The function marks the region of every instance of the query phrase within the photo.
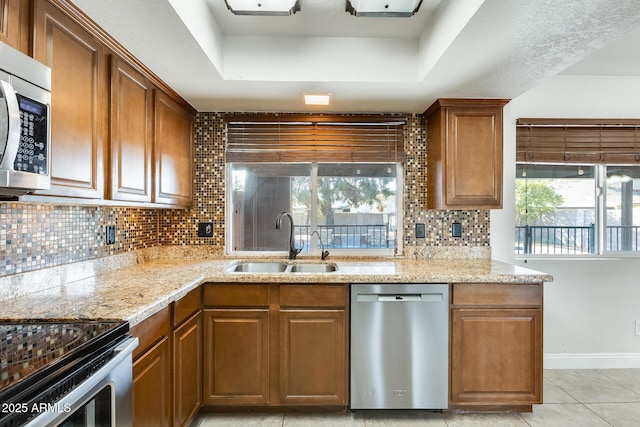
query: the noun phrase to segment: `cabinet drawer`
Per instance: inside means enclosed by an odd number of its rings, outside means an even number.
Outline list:
[[[542,288],[541,284],[468,284],[454,284],[452,291],[452,301],[454,306],[540,306],[542,303]]]
[[[173,326],[177,326],[190,317],[194,313],[200,309],[200,302],[201,298],[200,295],[201,289],[198,287],[188,293],[183,297],[174,303],[173,320]]]
[[[269,304],[269,290],[268,285],[252,284],[216,285],[205,285],[203,301],[205,306],[226,307],[226,306],[239,307],[267,307]]]
[[[169,312],[169,307],[165,307],[165,308],[136,325],[130,329],[130,334],[139,339],[139,344],[133,353],[133,360],[135,360],[156,343],[162,339],[168,337],[171,331]]]
[[[280,287],[280,306],[285,307],[345,307],[345,287],[342,285],[338,286],[320,285],[284,285]]]

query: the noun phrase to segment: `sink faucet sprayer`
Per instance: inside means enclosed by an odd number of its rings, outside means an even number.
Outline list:
[[[290,230],[289,259],[294,260],[298,254],[302,251],[302,248],[295,248],[294,231],[294,222],[292,216],[287,212],[283,212],[276,218],[276,224],[275,229],[281,229],[281,223],[284,216],[288,217],[290,224]]]
[[[324,245],[319,233],[317,230],[314,230],[311,234],[312,237],[315,233],[317,236],[321,246],[321,260],[325,260],[328,256],[329,255],[329,251],[325,251],[324,249]]]

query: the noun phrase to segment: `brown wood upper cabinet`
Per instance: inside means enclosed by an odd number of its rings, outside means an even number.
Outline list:
[[[428,209],[502,209],[503,144],[502,131],[503,127],[502,114],[503,106],[510,100],[502,99],[439,99],[423,113],[427,121],[427,205]]]
[[[27,54],[28,54],[29,14],[29,5],[31,3],[27,0],[0,0],[0,41],[1,41]]]
[[[193,116],[189,113],[174,100],[163,92],[156,89],[155,102],[155,194],[154,202],[156,203],[187,207],[192,204],[193,136]]]
[[[108,198],[112,200],[151,202],[152,196],[152,156],[153,134],[153,86],[143,74],[119,58],[111,56],[111,93],[110,106],[111,123],[110,164],[111,168]]]
[[[51,190],[37,192],[41,194],[96,199],[104,198],[103,151],[107,133],[108,77],[108,67],[103,45],[89,32],[48,1],[36,0],[34,4],[34,58],[52,68],[51,149]]]
[[[71,3],[66,0],[33,0],[33,51],[35,59],[52,68],[51,147],[51,190],[37,192],[35,196],[23,196],[24,201],[44,201],[41,195],[61,197],[56,201],[95,204],[151,205],[155,207],[188,207],[192,204],[193,134],[194,110],[141,63]],[[15,9],[20,0],[0,0],[0,12],[15,14],[23,9]],[[11,25],[6,31],[13,31]]]

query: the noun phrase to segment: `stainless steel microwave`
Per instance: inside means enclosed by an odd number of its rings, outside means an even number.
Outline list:
[[[6,44],[0,42],[0,196],[17,196],[38,190],[50,189],[50,161],[51,69]]]

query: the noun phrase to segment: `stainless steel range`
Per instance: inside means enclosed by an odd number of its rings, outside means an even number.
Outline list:
[[[138,343],[137,339],[127,335],[129,328],[128,322],[32,322],[16,324],[0,323],[0,427],[31,426],[132,426],[131,384],[132,380],[132,353]]]

